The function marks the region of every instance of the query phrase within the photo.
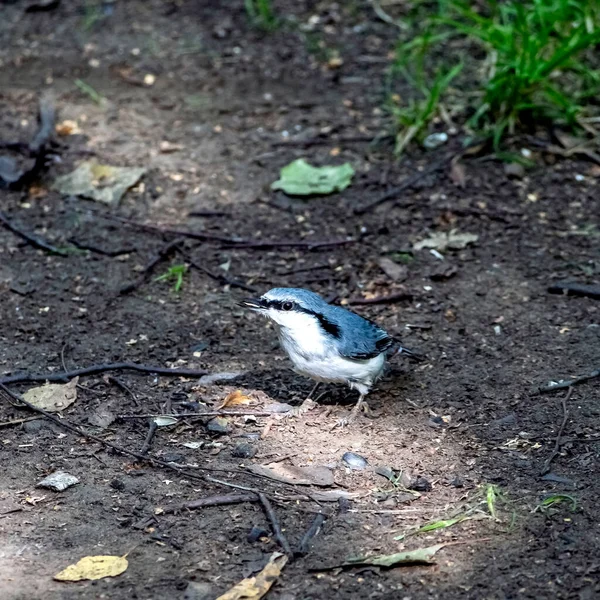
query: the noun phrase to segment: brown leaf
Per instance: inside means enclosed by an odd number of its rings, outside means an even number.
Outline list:
[[[77,377],[66,384],[54,384],[46,383],[45,385],[30,389],[23,396],[24,399],[33,405],[49,412],[57,412],[63,410],[75,402],[77,398],[77,385],[79,378]]]
[[[217,406],[217,410],[220,410],[224,408],[229,407],[240,405],[247,405],[252,403],[252,399],[248,396],[243,394],[242,390],[236,390],[226,396],[224,400]]]
[[[395,262],[389,258],[385,257],[380,257],[378,260],[378,264],[379,266],[389,278],[396,282],[401,282],[407,279],[408,274],[408,270],[406,266]]]
[[[224,594],[218,597],[217,600],[258,600],[266,594],[280,574],[288,559],[285,555],[275,552],[271,556],[266,566],[255,576],[244,579]]]
[[[450,178],[453,183],[457,186],[464,189],[466,186],[466,172],[465,167],[462,163],[458,162],[453,162],[451,166],[450,173]]]
[[[299,485],[307,485],[328,486],[333,485],[334,481],[332,470],[324,466],[297,467],[293,465],[286,465],[279,463],[271,463],[267,465],[251,465],[247,467],[250,471],[255,473],[277,481]]]

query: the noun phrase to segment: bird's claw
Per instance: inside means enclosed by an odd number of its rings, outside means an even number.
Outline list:
[[[317,403],[309,398],[308,398],[303,401],[301,405],[297,407],[293,407],[291,410],[286,413],[286,416],[291,417],[298,417],[307,412],[311,410],[317,406]]]
[[[349,425],[353,423],[361,410],[366,414],[369,414],[369,408],[367,402],[361,401],[363,402],[356,404],[348,416],[342,418],[337,421],[334,427],[344,427]]]

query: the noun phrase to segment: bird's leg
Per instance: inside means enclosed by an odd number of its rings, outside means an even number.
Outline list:
[[[296,417],[307,412],[312,409],[317,405],[315,401],[311,400],[313,396],[320,385],[321,382],[317,382],[310,392],[306,399],[302,403],[301,405],[292,409],[287,415]]]
[[[368,413],[368,406],[364,399],[367,394],[360,394],[357,402],[353,408],[350,414],[347,418],[343,418],[338,421],[337,425],[342,427],[351,424],[355,420],[359,413],[362,408]]]

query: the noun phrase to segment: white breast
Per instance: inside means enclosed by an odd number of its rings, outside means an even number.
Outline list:
[[[368,392],[370,388],[381,375],[385,364],[385,355],[381,354],[371,359],[363,360],[354,360],[343,357],[336,351],[335,346],[325,335],[315,318],[309,315],[295,313],[293,321],[279,327],[279,334],[282,345],[294,365],[295,371],[318,381],[344,383],[364,394]]]

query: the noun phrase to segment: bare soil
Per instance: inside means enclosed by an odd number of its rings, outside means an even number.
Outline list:
[[[346,389],[329,387],[317,408],[298,417],[230,417],[228,434],[208,431],[208,417],[190,417],[157,431],[148,455],[180,465],[181,473],[121,454],[42,419],[6,425],[32,412],[0,401],[0,597],[5,600],[71,598],[216,598],[239,580],[260,570],[277,545],[260,505],[249,503],[167,513],[170,506],[236,490],[186,474],[205,475],[268,493],[290,543],[295,547],[319,510],[329,515],[309,554],[288,564],[268,595],[275,600],[337,598],[468,599],[553,598],[587,600],[600,597],[598,379],[574,386],[558,451],[545,480],[541,475],[563,421],[562,392],[540,395],[537,389],[550,381],[584,374],[600,367],[600,313],[597,299],[547,294],[548,285],[558,280],[597,281],[600,273],[598,237],[598,169],[591,164],[534,153],[537,166],[520,178],[508,178],[501,162],[480,157],[464,158],[464,188],[448,169],[426,176],[394,201],[359,216],[353,211],[460,145],[460,134],[439,150],[424,154],[415,149],[396,162],[387,139],[375,145],[365,142],[386,129],[381,87],[396,31],[373,16],[368,3],[297,2],[281,11],[297,21],[267,34],[250,25],[240,1],[101,2],[96,13],[84,2],[64,2],[44,12],[24,12],[28,2],[3,3],[0,8],[0,141],[31,139],[40,92],[53,91],[60,120],[76,121],[82,133],[57,138],[56,159],[34,188],[1,192],[0,208],[18,225],[64,249],[76,243],[96,249],[57,256],[36,249],[0,227],[0,375],[51,372],[117,361],[243,374],[237,381],[205,386],[195,379],[122,372],[80,378],[77,400],[60,417],[120,446],[139,453],[148,430],[148,418],[123,419],[118,416],[214,409],[231,392],[241,388],[256,404],[236,408],[260,411],[273,402],[299,404],[313,385],[290,371],[271,327],[236,306],[247,293],[190,267],[179,293],[154,278],[184,260],[179,254],[164,258],[147,280],[129,295],[118,294],[173,236],[143,230],[100,216],[105,214],[227,237],[282,241],[355,239],[355,243],[317,247],[232,248],[216,241],[184,241],[189,260],[262,292],[276,286],[307,287],[337,301],[409,291],[413,299],[354,308],[429,357],[421,366],[396,356],[386,377],[369,397],[371,412],[346,429],[332,428],[356,400]],[[146,177],[113,209],[51,191],[51,181],[90,157],[111,165],[147,167]],[[357,172],[353,185],[340,194],[300,201],[269,190],[281,167],[300,156],[316,164],[352,163]],[[303,501],[317,488],[287,485],[253,475],[246,466],[274,462],[283,465],[332,467],[336,489],[360,494],[348,503]],[[314,571],[353,555],[390,553],[449,542],[431,566]],[[70,584],[54,581],[52,576],[85,555],[129,555],[129,569],[119,577]],[[412,244],[436,230],[479,235],[477,243],[438,257],[426,250],[411,253]],[[372,467],[391,467],[408,481],[424,477],[419,497],[393,485],[372,469],[350,471],[340,460],[347,450],[365,457]],[[479,518],[395,542],[394,537],[416,526],[462,514],[475,506]],[[395,282],[377,266],[381,257],[410,252],[405,281]],[[81,482],[61,493],[35,487],[44,476],[58,469],[74,474]],[[576,509],[566,500],[544,511],[538,505],[551,493],[575,497]],[[74,86],[80,78],[106,99],[100,106]],[[491,483],[500,491],[494,520],[484,496]],[[256,454],[248,459],[234,456],[239,443],[248,443]],[[247,540],[253,525],[270,532],[256,542]],[[10,389],[22,393],[36,384],[14,384]],[[224,215],[188,216],[196,211],[220,211]],[[106,378],[115,375],[132,393]],[[97,251],[125,251],[116,257]]]

